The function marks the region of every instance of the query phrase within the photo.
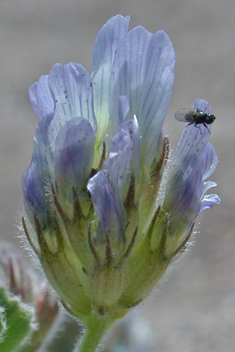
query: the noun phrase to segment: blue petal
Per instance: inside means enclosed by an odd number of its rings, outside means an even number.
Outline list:
[[[124,121],[128,119],[130,111],[130,107],[128,99],[126,96],[119,96],[119,121],[118,125],[119,125],[124,122]]]
[[[60,130],[56,139],[55,160],[55,177],[58,187],[67,188],[72,195],[72,188],[74,187],[78,192],[85,188],[88,179],[91,173],[94,153],[95,134],[88,120],[80,118],[73,118],[64,125]]]
[[[211,154],[213,159],[211,147],[208,147],[208,142],[210,134],[207,128],[203,128],[203,131],[193,125],[186,125],[186,126],[176,149],[173,160],[173,168],[179,168],[184,169],[186,174],[188,168],[190,168],[192,163],[196,163],[200,160],[202,155],[206,149],[208,150],[207,155]],[[212,112],[207,102],[203,100],[197,99],[194,104],[193,109],[199,109],[208,113]],[[204,167],[203,173],[207,174],[207,166],[211,158],[208,159],[208,162],[206,162],[206,157],[204,163]]]
[[[51,139],[54,140],[60,129],[66,122],[76,117],[81,117],[88,120],[93,128],[96,129],[96,121],[93,109],[93,96],[90,76],[86,70],[81,65],[70,62],[72,63],[64,65],[60,64],[55,64],[52,69],[49,76],[49,84],[55,103],[55,116],[51,124],[50,131]]]
[[[202,196],[203,190],[203,183],[202,176],[201,167],[200,163],[192,165],[184,173],[184,169],[178,169],[174,171],[171,170],[170,175],[168,179],[165,197],[163,205],[163,209],[169,214],[170,221],[169,228],[169,232],[172,236],[177,233],[179,228],[189,228],[194,220],[198,214],[200,205],[200,201]]]
[[[215,204],[219,204],[221,200],[220,199],[218,196],[219,195],[213,194],[209,194],[211,195],[206,195],[203,199],[200,205],[200,207],[199,212],[200,212],[207,208],[212,208]]]
[[[208,182],[204,182],[203,187],[203,191],[202,195],[204,195],[210,188],[218,186],[217,185],[217,183],[210,181],[206,181]]]
[[[95,72],[100,70],[100,68],[107,65],[110,68],[112,64],[117,47],[119,41],[127,34],[130,18],[129,16],[125,17],[117,15],[110,18],[103,26],[99,32],[94,46],[93,57],[93,71]],[[111,72],[108,73],[111,74]]]
[[[126,95],[130,104],[130,117],[136,116],[140,126],[140,130],[142,138],[142,154],[146,156],[146,152],[149,154],[146,162],[150,165],[156,153],[156,149],[161,133],[162,126],[168,107],[172,91],[174,76],[174,71],[175,53],[171,42],[168,36],[162,31],[152,34],[142,27],[136,27],[128,33],[119,44],[116,53],[113,65],[112,89],[110,108],[110,115],[112,120],[113,134],[116,131],[119,119],[118,114],[119,95]]]
[[[35,138],[34,150],[31,163],[28,169],[24,174],[22,178],[22,185],[24,197],[25,207],[29,218],[32,218],[33,214],[36,213],[38,218],[43,220],[45,214],[48,208],[47,203],[47,196],[48,190],[53,182],[54,176],[54,165],[53,156],[51,152],[50,144],[48,138],[48,129],[53,115],[43,120],[37,127],[35,133],[34,140]]]
[[[102,170],[89,180],[87,187],[90,193],[97,217],[99,221],[99,225],[96,233],[97,239],[102,238],[104,239],[107,235],[112,240],[124,241],[125,216],[125,212],[121,202],[117,201],[117,199],[111,186],[106,176]]]
[[[212,145],[208,143],[203,156],[203,178],[204,180],[211,176],[214,172],[218,163],[218,157],[214,147]]]
[[[122,200],[125,198],[125,191],[127,191],[129,183],[130,178],[133,174],[135,178],[139,175],[138,174],[140,162],[140,140],[139,129],[137,120],[129,120],[120,125],[117,132],[113,138],[111,143],[109,156],[102,165],[102,169],[106,174],[110,183],[115,190],[116,194],[119,194]]]
[[[47,208],[45,196],[45,186],[40,178],[41,174],[39,174],[36,162],[33,159],[28,169],[22,177],[22,186],[24,197],[24,203],[26,212],[29,218],[33,222],[34,214],[37,214],[38,218],[43,218]]]
[[[217,165],[218,161],[217,153],[212,145],[208,144],[206,148],[202,157],[203,157],[202,164],[203,180],[204,180],[210,176],[214,171]],[[198,213],[207,208],[212,208],[214,204],[219,204],[220,202],[220,198],[215,194],[211,194],[213,195],[208,195],[204,196],[200,204],[199,208]],[[213,187],[217,186],[216,182],[208,181],[203,183],[203,192],[202,196],[212,187]]]
[[[202,156],[207,142],[207,138],[205,135],[201,135],[194,126],[187,126],[184,131],[175,153],[169,173],[165,198],[165,202],[168,208],[171,207],[181,210],[190,211],[196,211],[198,201],[201,199],[203,191]],[[191,202],[193,210],[189,205]]]
[[[194,217],[196,213],[197,208],[203,192],[202,173],[201,175],[200,167],[196,166],[192,170],[191,168],[191,172],[187,174],[182,170],[178,170],[178,171],[171,180],[170,186],[167,191],[165,199],[169,201],[165,203],[171,208],[172,213],[177,212],[179,213],[182,212],[188,213]]]
[[[48,77],[46,74],[45,76],[41,76],[38,82],[32,85],[29,90],[29,96],[31,104],[36,114],[41,121],[45,116],[50,114],[53,113],[54,109],[54,101],[48,85]]]
[[[101,140],[105,134],[109,123],[109,108],[110,80],[112,72],[112,66],[115,54],[119,41],[124,37],[128,30],[129,22],[129,17],[125,17],[118,15],[108,20],[108,22],[103,26],[98,34],[94,47],[93,58],[93,71],[92,78],[94,97],[94,104],[95,112],[98,122],[99,127],[98,134],[98,139]]]
[[[196,99],[195,101],[192,109],[198,109],[208,114],[211,114],[211,108],[208,103],[208,102],[202,99]],[[204,126],[203,124],[199,124],[201,125],[196,127],[200,132],[201,133],[207,132],[208,134],[208,131],[211,131],[211,125],[208,125]]]
[[[187,125],[185,128],[174,155],[172,163],[172,169],[179,169],[184,170],[185,174],[189,173],[196,163],[201,162],[201,158],[207,146],[208,141],[209,137],[209,132],[205,127],[202,133],[199,129],[192,125]]]

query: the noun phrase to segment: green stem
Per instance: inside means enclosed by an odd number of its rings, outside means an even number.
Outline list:
[[[95,352],[97,349],[102,338],[104,334],[111,324],[107,321],[99,320],[94,319],[86,328],[85,333],[80,344],[77,352]]]

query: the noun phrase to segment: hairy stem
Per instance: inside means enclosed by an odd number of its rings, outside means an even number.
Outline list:
[[[102,320],[98,320],[94,319],[86,328],[84,335],[80,344],[77,350],[77,352],[95,352],[97,349],[105,333],[111,324],[112,323]]]

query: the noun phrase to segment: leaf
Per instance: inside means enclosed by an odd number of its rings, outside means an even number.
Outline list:
[[[20,302],[20,301],[16,296],[12,297],[8,295],[2,286],[0,289],[0,348],[0,352],[11,352],[16,351],[21,343],[29,334],[32,328],[32,324],[31,324],[33,313],[32,308],[30,308],[26,305]]]

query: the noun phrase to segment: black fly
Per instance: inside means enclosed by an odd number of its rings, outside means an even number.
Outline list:
[[[214,122],[215,118],[216,117],[212,114],[208,114],[198,109],[193,110],[184,108],[182,108],[175,113],[175,117],[178,121],[189,122],[189,125],[193,124],[197,127],[197,125],[202,124],[206,127],[209,132],[210,132],[207,126],[208,124],[212,124]],[[199,129],[201,127],[199,126],[198,126]]]

